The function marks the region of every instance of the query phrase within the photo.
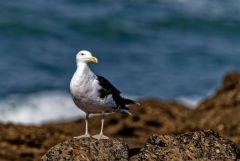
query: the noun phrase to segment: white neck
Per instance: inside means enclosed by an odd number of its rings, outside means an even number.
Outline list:
[[[76,72],[78,76],[84,75],[85,74],[90,75],[88,74],[92,73],[91,69],[89,68],[87,63],[85,62],[77,62],[77,68]]]
[[[89,77],[89,75],[92,75],[92,73],[90,69],[86,63],[84,62],[77,62],[77,68],[75,72],[71,81],[71,86],[76,86],[77,84],[77,86],[81,84],[84,79],[85,81],[86,77]]]
[[[77,62],[77,71],[78,69],[82,69],[82,70],[86,68],[87,67],[88,67],[87,63],[83,62]]]
[[[96,79],[96,76],[91,70],[88,66],[87,63],[83,62],[78,62],[77,64],[77,68],[72,78],[70,85],[71,93],[77,95],[81,96],[86,91],[78,90],[84,88],[84,86],[89,86],[87,85]]]
[[[88,67],[87,63],[83,62],[77,62],[77,68],[76,73],[78,73],[78,75],[82,75],[84,72],[84,71],[88,69]]]

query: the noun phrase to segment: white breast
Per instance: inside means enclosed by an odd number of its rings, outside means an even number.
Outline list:
[[[107,97],[103,99],[99,97],[99,89],[101,89],[101,87],[98,82],[97,80],[97,76],[89,69],[87,65],[78,67],[75,73],[74,74],[70,84],[70,88],[73,99],[76,105],[81,109],[86,112],[93,113],[109,112],[113,112],[113,107],[117,107],[112,97],[110,96]]]

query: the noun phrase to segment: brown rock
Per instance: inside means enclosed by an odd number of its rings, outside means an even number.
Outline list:
[[[104,131],[106,135],[112,138],[117,138],[122,137],[131,149],[134,147],[139,148],[143,146],[148,138],[154,133],[161,134],[177,134],[189,131],[194,131],[206,129],[212,129],[217,132],[222,136],[240,144],[240,77],[240,72],[228,73],[224,79],[223,84],[215,94],[201,103],[195,111],[179,103],[171,101],[163,101],[155,99],[147,99],[141,101],[141,106],[136,106],[129,108],[133,114],[132,118],[124,115],[114,114],[106,117]],[[63,141],[84,133],[85,124],[83,120],[79,120],[75,121],[70,121],[63,123],[51,123],[40,126],[26,126],[10,124],[0,124],[0,158],[10,161],[31,160],[39,160],[42,155],[51,147]],[[100,117],[94,117],[90,119],[90,130],[91,134],[95,134],[99,133],[100,127]]]
[[[127,144],[121,141],[114,139],[102,140],[98,140],[91,138],[84,138],[82,139],[72,139],[65,142],[59,144],[50,149],[42,158],[41,160],[44,161],[60,161],[58,160],[66,161],[64,160],[73,161],[86,161],[90,160],[99,161],[127,161],[128,159],[128,148]]]
[[[198,108],[198,110],[206,110],[214,108],[229,108],[236,107],[240,105],[240,73],[238,72],[231,72],[233,73],[228,73],[224,78],[223,83],[219,90],[217,91],[215,95],[209,98],[202,102]]]
[[[105,120],[104,133],[111,138],[124,138],[124,141],[128,144],[130,148],[135,147],[139,148],[143,146],[148,138],[154,133],[165,134],[174,133],[179,126],[184,124],[184,122],[192,110],[179,103],[167,101],[162,101],[155,99],[141,100],[141,106],[136,106],[129,108],[133,114],[132,118],[119,114],[108,115]],[[9,124],[0,124],[0,158],[3,158],[9,161],[34,161],[38,161],[45,152],[55,145],[76,136],[83,134],[85,129],[85,124],[84,120],[78,120],[76,121],[70,121],[63,123],[51,123],[40,126],[28,126]],[[91,135],[99,133],[100,129],[100,117],[92,117],[90,120],[90,131]]]
[[[118,114],[107,117],[107,121],[108,125],[106,127],[106,132],[113,137],[123,137],[130,147],[142,147],[149,137],[154,133],[163,134],[167,134],[175,132],[179,127],[179,126],[183,125],[186,120],[188,115],[192,110],[181,104],[176,102],[164,101],[153,99],[150,99],[141,101],[141,106],[131,107],[131,111],[134,115],[131,117],[127,117]],[[113,125],[110,123],[114,120],[119,123]]]
[[[221,135],[232,140],[240,145],[240,123],[239,125],[240,119],[240,73],[234,72],[233,73],[229,73],[225,76],[222,87],[216,92],[216,94],[201,103],[197,109],[193,111],[189,117],[189,121],[184,125],[182,131],[188,131],[192,129],[198,130],[199,129],[212,129],[216,131]]]
[[[216,133],[210,130],[204,130],[206,131],[201,131],[183,134],[174,136],[168,135],[155,135],[151,136],[145,145],[141,150],[140,153],[130,158],[131,161],[137,161],[141,160],[142,161],[146,160],[157,161],[170,161],[175,160],[179,161],[196,160],[202,161],[219,160],[224,161],[222,160],[234,161],[240,158],[240,153],[239,149],[236,144],[222,138]]]
[[[233,90],[237,88],[240,88],[240,73],[238,72],[230,72],[232,73],[227,73],[225,76],[223,83],[223,88],[220,90],[224,92],[225,91]]]

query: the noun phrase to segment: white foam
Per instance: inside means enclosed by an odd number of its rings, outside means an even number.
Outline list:
[[[39,125],[48,122],[60,122],[66,120],[72,120],[78,118],[84,117],[84,112],[77,108],[74,104],[70,95],[70,94],[65,93],[57,91],[46,91],[44,92],[36,93],[23,96],[24,95],[17,95],[11,96],[4,100],[0,101],[0,122],[10,122],[20,124],[35,125]],[[190,97],[179,97],[177,100],[190,107],[195,108],[204,97],[194,96]],[[139,97],[129,96],[129,95],[125,96],[133,99],[139,99]]]
[[[0,122],[9,122],[21,124],[41,124],[45,122],[56,121],[60,121],[67,120],[75,118],[81,117],[85,114],[81,110],[76,107],[73,102],[71,96],[62,92],[51,92],[47,91],[49,92],[44,92],[32,94],[26,96],[16,95],[10,97],[0,102]]]
[[[184,104],[189,107],[194,108],[196,108],[203,99],[205,97],[197,96],[193,96],[187,97],[181,96],[183,97],[180,97],[176,100]]]

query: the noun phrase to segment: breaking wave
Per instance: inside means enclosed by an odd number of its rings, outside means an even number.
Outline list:
[[[8,122],[22,124],[42,124],[46,122],[50,122],[68,120],[79,118],[83,116],[84,112],[78,109],[74,104],[71,98],[71,96],[65,93],[56,91],[52,92],[46,92],[43,92],[26,95],[15,95],[11,96],[4,100],[0,101],[0,121],[6,123]]]

